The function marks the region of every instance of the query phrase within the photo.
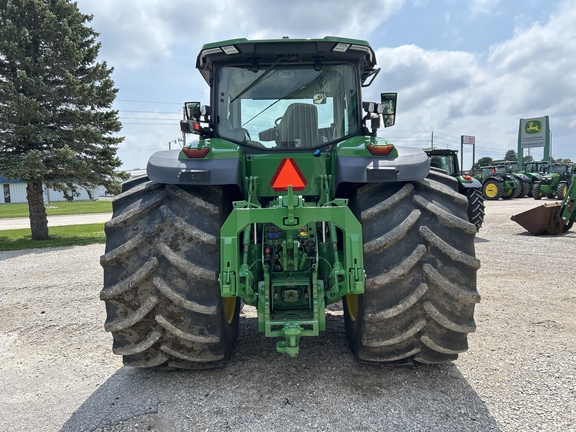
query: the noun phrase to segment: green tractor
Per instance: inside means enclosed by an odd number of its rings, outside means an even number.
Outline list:
[[[481,228],[484,220],[485,210],[484,198],[482,191],[482,185],[479,180],[469,175],[461,173],[459,166],[457,150],[443,149],[433,149],[425,151],[429,157],[431,169],[428,177],[444,183],[445,175],[458,180],[458,188],[459,192],[467,197],[468,201],[468,220],[476,226],[477,232]],[[446,182],[450,185],[453,183],[451,179]]]
[[[532,197],[533,187],[535,182],[541,181],[543,175],[547,172],[548,166],[548,162],[527,162],[524,167],[523,174],[527,176],[530,180],[531,186],[529,191],[528,196]]]
[[[562,201],[566,195],[574,169],[574,164],[549,164],[547,168],[547,173],[542,176],[540,180],[534,183],[532,193],[533,198],[539,200],[545,196],[549,198],[556,198]]]
[[[399,147],[376,135],[378,128],[395,124],[397,94],[383,92],[378,103],[361,101],[361,88],[371,85],[378,72],[375,53],[366,41],[329,37],[322,39],[232,40],[204,45],[195,64],[210,88],[210,106],[191,101],[185,104],[186,119],[181,122],[181,131],[197,136],[180,150],[159,151],[149,158],[146,176],[129,181],[113,202],[113,217],[105,226],[107,241],[101,263],[104,269],[104,285],[101,295],[107,310],[105,329],[113,334],[113,352],[123,356],[124,364],[135,367],[200,369],[221,366],[231,359],[238,333],[241,303],[257,308],[258,329],[267,337],[278,338],[276,350],[294,357],[299,353],[301,337],[320,336],[326,328],[326,306],[342,302],[347,339],[357,360],[368,363],[445,363],[468,349],[467,334],[475,330],[473,311],[480,297],[476,289],[476,274],[480,264],[474,252],[475,227],[467,218],[468,200],[459,193],[456,178],[450,187],[427,177],[430,162],[422,149]]]
[[[519,163],[516,161],[494,161],[494,165],[498,167],[503,166],[505,167],[508,177],[516,182],[518,186],[518,195],[513,198],[521,198],[526,197],[529,195],[532,188],[532,183],[530,177],[523,173],[519,169]]]
[[[516,179],[508,174],[506,167],[501,165],[499,166],[493,165],[491,166],[481,167],[482,173],[477,177],[482,184],[483,196],[488,200],[511,199],[519,196],[521,192],[521,185]]]

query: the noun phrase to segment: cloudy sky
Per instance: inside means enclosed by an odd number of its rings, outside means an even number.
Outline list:
[[[364,88],[364,100],[379,101],[379,92],[398,91],[398,119],[394,127],[380,130],[380,135],[399,145],[429,147],[433,136],[435,147],[460,149],[460,135],[476,136],[476,157],[503,158],[507,150],[517,149],[518,119],[549,115],[552,134],[552,157],[576,159],[576,0],[268,0],[97,0],[77,0],[80,11],[94,15],[92,26],[100,35],[100,58],[115,68],[113,77],[119,92],[114,107],[119,110],[125,141],[119,148],[118,154],[127,170],[145,168],[149,156],[155,151],[178,147],[180,109],[185,100],[199,100],[208,104],[208,88],[195,67],[196,56],[204,43],[242,37],[255,39],[288,37],[297,38],[340,36],[368,40],[376,52],[381,72],[370,88]],[[465,169],[473,163],[470,145],[465,150]],[[543,148],[535,148],[530,152],[538,161],[543,156]]]

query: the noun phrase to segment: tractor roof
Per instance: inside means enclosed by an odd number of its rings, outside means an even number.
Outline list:
[[[263,40],[248,40],[243,38],[211,43],[204,45],[197,58],[196,66],[200,71],[206,82],[210,84],[213,67],[213,63],[247,64],[258,68],[258,64],[271,64],[286,56],[288,62],[292,61],[296,63],[313,63],[319,61],[350,60],[359,62],[362,82],[373,73],[376,65],[375,53],[367,41],[337,37],[328,36],[321,39],[291,39],[287,38]]]

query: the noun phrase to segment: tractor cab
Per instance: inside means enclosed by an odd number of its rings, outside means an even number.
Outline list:
[[[375,67],[375,55],[372,49],[360,41],[349,40],[351,43],[335,43],[329,38],[313,41],[287,39],[256,45],[244,39],[223,42],[216,45],[205,45],[198,57],[197,66],[208,83],[213,87],[211,105],[200,108],[198,103],[187,103],[195,108],[187,111],[187,119],[182,122],[182,131],[219,138],[241,145],[246,152],[268,152],[292,150],[328,149],[332,145],[350,137],[369,135],[368,128],[374,132],[380,125],[380,114],[385,127],[393,126],[397,94],[382,94],[380,103],[361,103],[361,87],[369,85],[380,69]],[[201,121],[209,125],[204,128],[195,126]]]

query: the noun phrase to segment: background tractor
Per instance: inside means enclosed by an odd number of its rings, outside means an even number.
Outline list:
[[[534,199],[539,200],[545,196],[549,198],[556,198],[562,201],[566,195],[570,180],[574,171],[574,164],[549,164],[547,168],[547,173],[542,176],[540,180],[534,183],[532,194]]]
[[[494,161],[494,165],[498,167],[503,166],[505,167],[508,177],[514,180],[519,186],[519,191],[517,196],[514,196],[514,198],[520,198],[528,196],[532,188],[532,183],[530,177],[523,173],[519,169],[519,165],[517,161]]]
[[[505,166],[499,166],[493,165],[491,166],[481,167],[482,172],[477,178],[482,184],[483,196],[488,200],[497,200],[501,198],[506,199],[511,199],[519,196],[521,189],[519,182],[509,175]]]
[[[535,182],[541,181],[543,175],[547,172],[548,166],[548,162],[530,162],[525,164],[523,174],[527,176],[530,180],[531,184],[529,192],[528,191],[528,196],[533,196],[533,188]]]
[[[458,180],[442,183],[428,177],[430,161],[421,149],[400,147],[376,135],[379,126],[390,127],[395,123],[397,94],[381,93],[378,103],[362,101],[361,89],[370,85],[378,73],[374,51],[366,41],[329,37],[321,39],[231,40],[203,45],[195,65],[210,88],[210,105],[187,101],[180,131],[197,136],[180,150],[155,152],[148,161],[146,176],[127,182],[113,204],[113,217],[106,225],[107,244],[101,263],[104,269],[104,286],[100,296],[106,303],[107,317],[104,328],[113,334],[113,352],[123,356],[124,364],[139,367],[202,369],[219,366],[230,360],[238,333],[240,303],[256,307],[259,332],[277,339],[276,351],[296,357],[302,337],[320,336],[326,327],[326,305],[342,302],[347,338],[357,361],[372,363],[441,363],[453,360],[468,348],[467,334],[475,330],[473,311],[480,297],[476,290],[476,273],[480,265],[474,250],[475,225],[468,221],[468,200],[458,192]]]
[[[435,149],[431,150],[425,150],[430,160],[431,171],[428,177],[442,182],[445,174],[458,180],[458,188],[459,192],[467,197],[468,201],[468,213],[469,221],[476,226],[477,231],[480,229],[484,221],[485,209],[484,199],[482,191],[482,185],[479,180],[469,175],[461,173],[459,166],[457,150],[443,149]],[[447,183],[451,185],[451,180]]]

